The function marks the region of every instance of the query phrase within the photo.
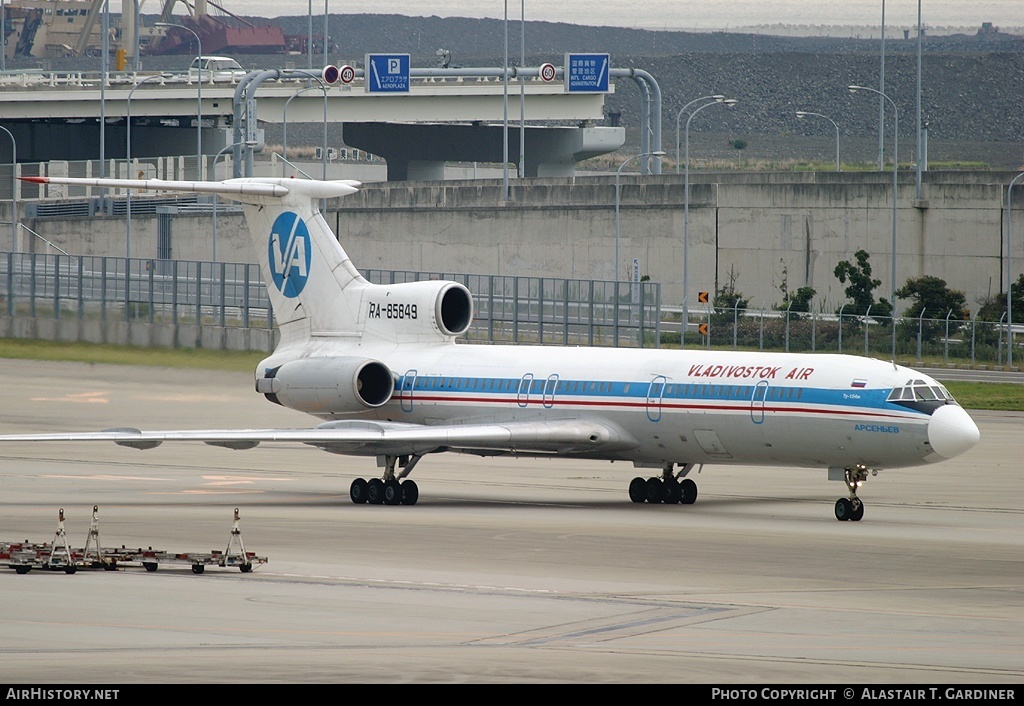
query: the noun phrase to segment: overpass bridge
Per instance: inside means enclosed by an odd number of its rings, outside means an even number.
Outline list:
[[[507,110],[509,162],[519,162],[520,94],[525,108],[525,176],[571,176],[578,161],[617,150],[625,141],[624,128],[604,126],[604,93],[567,93],[561,81],[545,81],[524,69],[510,76],[507,89],[501,76],[467,74],[474,70],[463,69],[412,78],[409,92],[399,96],[366,92],[360,69],[349,83],[330,85],[282,70],[280,77],[261,83],[248,102],[242,120],[255,118],[254,124],[306,123],[343,124],[344,144],[387,159],[389,180],[438,178],[446,161],[503,162],[504,120]],[[172,155],[197,156],[197,136],[205,159],[196,170],[208,174],[211,158],[237,141],[238,79],[199,81],[185,74],[108,73],[105,82],[100,72],[11,72],[0,74],[0,122],[14,137],[18,162],[105,159],[139,158]],[[11,161],[11,143],[0,133],[0,163]]]

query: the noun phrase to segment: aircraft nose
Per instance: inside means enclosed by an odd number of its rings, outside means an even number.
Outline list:
[[[936,409],[931,416],[928,426],[928,439],[933,451],[945,459],[949,459],[959,455],[974,447],[980,439],[980,433],[975,423],[965,410],[957,405],[945,405]]]

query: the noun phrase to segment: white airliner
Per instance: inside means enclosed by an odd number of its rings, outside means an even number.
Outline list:
[[[0,441],[106,441],[144,450],[168,441],[197,441],[233,449],[249,449],[263,442],[299,442],[338,454],[376,457],[381,477],[353,480],[349,493],[354,503],[415,505],[420,492],[408,475],[425,455],[448,451],[482,455],[527,455],[626,462],[649,472],[629,483],[629,498],[635,503],[694,503],[698,488],[688,475],[694,468],[717,463],[825,468],[829,479],[845,481],[848,493],[834,504],[837,520],[861,520],[865,508],[856,491],[872,471],[933,463],[962,454],[979,442],[979,428],[942,385],[922,373],[893,364],[849,355],[727,352],[708,350],[640,350],[570,347],[459,345],[455,340],[469,328],[474,313],[471,293],[461,284],[440,280],[377,286],[362,278],[319,212],[318,201],[356,192],[357,182],[256,178],[211,182],[27,177],[32,182],[215,193],[242,203],[280,330],[280,345],[255,371],[255,390],[272,402],[313,415],[323,422],[309,429],[143,431],[123,428],[92,433],[6,435]]]

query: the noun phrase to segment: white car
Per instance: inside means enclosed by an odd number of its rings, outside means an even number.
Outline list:
[[[237,81],[246,75],[249,71],[240,66],[234,58],[220,56],[203,56],[195,58],[189,68],[189,79],[197,79],[201,76],[203,81]]]

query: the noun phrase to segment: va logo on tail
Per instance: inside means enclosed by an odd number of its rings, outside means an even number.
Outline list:
[[[268,247],[268,258],[275,286],[285,297],[294,298],[300,294],[307,282],[311,263],[311,247],[309,231],[303,220],[295,212],[283,212],[275,221],[272,227]]]

